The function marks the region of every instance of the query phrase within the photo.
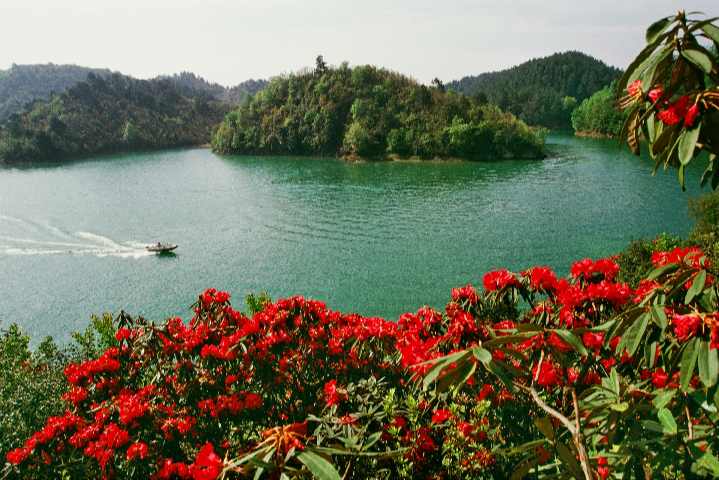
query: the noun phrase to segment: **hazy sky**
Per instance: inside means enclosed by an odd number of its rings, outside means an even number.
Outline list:
[[[352,0],[271,0],[197,1],[175,0],[0,0],[0,69],[8,69],[12,64],[49,63],[104,67],[140,78],[188,71],[224,85],[233,85],[250,78],[264,78],[314,65],[315,56],[322,54],[328,63],[372,64],[410,75],[426,84],[437,76],[445,82],[468,75],[507,68],[530,59],[568,50],[578,50],[624,69],[644,45],[645,28],[659,18],[677,13],[677,9],[696,10],[719,16],[719,0],[688,0],[681,2],[666,0]]]

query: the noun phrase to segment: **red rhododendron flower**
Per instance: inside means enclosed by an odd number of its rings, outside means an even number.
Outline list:
[[[684,125],[687,129],[693,127],[694,123],[700,112],[698,105],[695,104],[690,107],[687,112],[684,119]]]
[[[196,458],[194,466],[203,468],[193,468],[192,473],[194,480],[213,480],[218,477],[222,470],[222,460],[218,455],[214,453],[213,445],[208,442],[201,449]]]
[[[452,412],[448,410],[441,410],[439,409],[434,412],[434,414],[432,418],[432,422],[436,424],[441,424],[453,418],[454,418]]]
[[[547,291],[553,289],[557,286],[557,280],[555,274],[547,267],[537,267],[531,270],[531,287],[540,289]]]
[[[475,303],[478,301],[478,297],[476,291],[471,284],[466,286],[458,289],[453,287],[452,292],[452,300],[469,300],[470,303]]]
[[[677,336],[678,340],[683,341],[687,340],[696,334],[699,327],[702,323],[702,318],[698,315],[693,314],[683,315],[675,314],[671,322],[674,326],[674,330]]]
[[[656,88],[652,90],[651,90],[648,95],[652,102],[656,102],[659,97],[665,92],[662,88]]]
[[[607,459],[602,457],[598,457],[597,460],[598,467],[597,470],[601,479],[606,480],[610,475],[611,474],[610,470],[605,466],[608,464]]]
[[[507,285],[516,285],[519,283],[514,275],[502,269],[503,270],[494,271],[487,273],[483,278],[483,285],[486,291],[495,291]]]
[[[115,337],[118,341],[121,341],[127,339],[131,337],[131,331],[128,329],[121,328],[116,332]]]
[[[260,395],[253,393],[248,393],[245,399],[245,405],[248,409],[253,410],[259,408],[262,404],[262,398]]]
[[[689,108],[689,98],[685,95],[674,102],[668,103],[667,109],[658,113],[658,118],[668,125],[676,124],[684,120]]]
[[[127,453],[127,460],[140,459],[144,459],[148,457],[148,447],[145,443],[137,442],[129,447]]]
[[[327,395],[326,404],[328,407],[340,403],[340,400],[343,400],[347,398],[346,393],[340,392],[343,388],[341,385],[338,387],[336,380],[332,380],[326,384],[324,388],[325,395]]]

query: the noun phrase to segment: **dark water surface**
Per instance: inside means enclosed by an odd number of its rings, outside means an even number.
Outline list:
[[[38,342],[43,335],[52,335],[60,342],[68,341],[70,331],[84,329],[92,315],[123,310],[159,321],[168,316],[191,317],[188,307],[204,289],[212,287],[232,293],[236,309],[243,306],[244,294],[265,289],[273,299],[296,294],[326,302],[330,309],[394,319],[425,304],[440,309],[450,298],[451,288],[469,284],[480,285],[483,274],[498,267],[516,271],[543,264],[566,276],[573,261],[618,253],[633,237],[651,237],[664,231],[683,236],[692,226],[686,214],[686,199],[699,194],[700,165],[691,165],[687,174],[687,193],[680,190],[675,169],[650,177],[654,162],[649,156],[637,158],[611,140],[581,139],[557,132],[548,138],[549,159],[542,161],[500,161],[489,163],[432,163],[402,162],[350,164],[328,159],[236,157],[214,155],[207,149],[123,155],[70,163],[23,167],[0,167],[0,327],[16,322]],[[160,241],[180,244],[175,256],[146,255],[144,245]]]

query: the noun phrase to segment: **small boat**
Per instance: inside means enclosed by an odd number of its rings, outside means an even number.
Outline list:
[[[172,251],[179,246],[175,244],[163,243],[158,243],[155,245],[150,245],[145,247],[147,251],[160,253]]]

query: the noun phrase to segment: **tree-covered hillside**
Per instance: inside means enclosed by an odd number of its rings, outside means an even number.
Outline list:
[[[542,58],[534,59],[506,70],[467,77],[448,83],[447,87],[470,96],[484,94],[489,102],[498,106],[504,111],[510,111],[530,125],[539,125],[551,128],[571,128],[571,113],[577,105],[605,86],[621,77],[622,71],[603,62],[580,52],[570,51]]]
[[[113,74],[105,78],[90,73],[86,80],[47,100],[27,104],[22,113],[13,114],[0,128],[0,161],[8,163],[66,160],[126,151],[172,148],[208,143],[213,131],[230,108],[227,104],[217,102],[206,92],[184,87],[167,80],[138,80]]]
[[[190,72],[184,72],[170,76],[161,76],[156,79],[166,79],[177,83],[183,86],[205,91],[211,94],[216,100],[235,105],[239,105],[244,97],[248,93],[255,94],[269,85],[269,81],[261,79],[257,80],[251,79],[232,87],[226,87],[213,82],[209,82],[203,78]]]
[[[441,83],[430,88],[400,74],[371,66],[349,67],[346,62],[337,68],[329,68],[319,58],[316,70],[274,78],[269,86],[255,96],[248,95],[237,110],[229,113],[212,142],[213,150],[223,153],[247,154],[346,156],[350,157],[377,158],[397,157],[482,159],[487,158],[541,158],[544,141],[543,132],[528,127],[513,116],[461,94],[445,90]]]
[[[19,112],[26,103],[36,99],[49,99],[52,92],[58,93],[86,78],[90,72],[103,77],[110,75],[111,71],[107,69],[94,69],[73,65],[17,65],[13,64],[12,68],[5,70],[0,70],[0,123],[7,119],[12,113]]]

